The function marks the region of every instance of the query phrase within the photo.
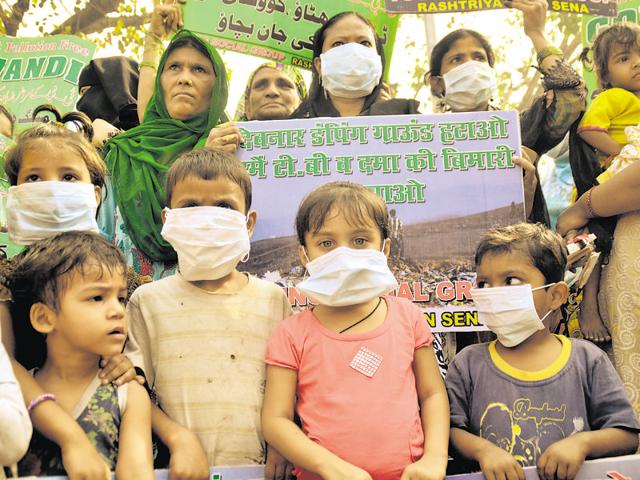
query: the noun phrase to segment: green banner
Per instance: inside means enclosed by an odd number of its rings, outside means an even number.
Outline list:
[[[386,12],[379,0],[299,0],[188,0],[183,11],[185,28],[204,35],[214,47],[265,58],[311,70],[312,60],[312,37],[316,30],[335,14],[346,11],[354,11],[371,20],[383,41],[387,62],[389,66],[399,18]]]
[[[32,112],[36,106],[44,104],[53,104],[63,113],[74,110],[78,95],[78,80],[81,69],[93,58],[95,47],[90,41],[73,36],[62,35],[36,38],[24,38],[0,37],[0,103],[7,107],[16,117],[16,130],[22,130],[30,125]]]
[[[599,29],[616,23],[625,22],[637,24],[638,22],[640,6],[640,0],[629,0],[618,5],[618,14],[615,18],[592,16],[584,16],[582,19],[582,37],[583,47],[591,46],[596,36]],[[583,67],[583,76],[588,90],[587,101],[590,102],[593,94],[599,88],[596,75],[590,68]]]
[[[507,8],[501,0],[385,0],[385,7],[387,11],[397,13],[443,13],[466,12]],[[548,10],[557,12],[590,15],[616,16],[617,11],[616,1],[602,0],[548,0]]]

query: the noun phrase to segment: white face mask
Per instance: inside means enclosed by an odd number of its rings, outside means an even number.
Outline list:
[[[353,249],[345,247],[339,247],[307,263],[306,267],[309,277],[296,285],[296,289],[315,300],[322,305],[335,307],[355,305],[369,301],[396,288],[398,284],[387,264],[387,258],[381,251],[370,249]]]
[[[454,111],[465,112],[474,111],[487,105],[492,97],[496,95],[497,87],[495,72],[487,63],[472,60],[456,67],[442,76],[445,84],[445,103]]]
[[[545,329],[543,321],[551,312],[547,312],[541,320],[538,315],[533,300],[533,291],[554,285],[554,283],[532,289],[530,285],[522,285],[486,288],[471,288],[471,294],[478,312],[479,321],[496,334],[500,343],[506,347],[512,347],[517,346],[537,331]]]
[[[96,221],[97,204],[94,184],[79,182],[43,181],[27,183],[9,188],[7,199],[7,210],[6,214],[9,236],[12,241],[21,245],[30,245],[35,242],[66,231],[79,230],[100,232]]]
[[[382,61],[375,48],[370,48],[358,43],[349,43],[331,49],[320,55],[321,61],[321,74],[322,84],[329,93],[337,97],[348,98],[360,98],[369,95],[379,83],[382,73]]]
[[[171,209],[165,208],[165,221],[161,233],[164,239],[168,241],[177,252],[180,273],[187,281],[208,280],[215,280],[223,277],[231,273],[243,258],[247,258],[250,250],[250,241],[246,223],[246,217],[239,212],[226,208],[207,206]]]

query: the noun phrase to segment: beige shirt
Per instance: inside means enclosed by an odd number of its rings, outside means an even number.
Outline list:
[[[213,293],[200,289],[178,274],[142,286],[133,293],[127,308],[129,323],[129,339],[125,352],[134,364],[144,370],[149,384],[156,388],[160,405],[169,417],[197,434],[202,443],[211,466],[264,463],[265,452],[260,425],[260,415],[265,383],[265,350],[273,327],[292,312],[283,290],[276,285],[251,276],[247,285],[234,294]]]

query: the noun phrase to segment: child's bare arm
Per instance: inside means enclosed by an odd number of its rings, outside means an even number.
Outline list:
[[[152,405],[152,424],[153,430],[169,449],[170,453],[170,461],[169,470],[171,480],[207,480],[209,476],[209,468],[206,455],[196,435],[191,431],[172,420],[157,405]]]
[[[74,419],[54,401],[44,401],[31,411],[30,415],[33,425],[41,434],[55,442],[61,448],[63,465],[70,480],[81,479],[110,479],[110,474],[108,466],[90,442],[85,433]],[[12,365],[22,391],[26,404],[41,394],[45,393],[32,376],[16,361],[12,359]]]
[[[464,457],[478,462],[486,480],[506,479],[507,480],[525,480],[524,470],[511,454],[500,448],[489,441],[464,430],[459,428],[451,428],[451,445]]]
[[[606,428],[601,430],[581,432],[559,441],[549,446],[540,458],[537,467],[540,478],[544,480],[553,480],[557,478],[564,478],[570,480],[574,478],[586,458],[595,458],[627,454],[635,452],[638,446],[638,434],[619,428]]]
[[[449,424],[450,423],[449,406],[447,395],[439,370],[433,349],[430,345],[416,350],[414,356],[414,369],[416,380],[416,385],[420,406],[422,425],[425,437],[425,448],[422,458],[413,464],[408,466],[403,473],[402,480],[411,480],[415,479],[434,480],[445,478],[448,458]]]
[[[623,146],[616,142],[608,133],[601,131],[586,130],[578,133],[582,139],[600,152],[608,156],[613,155],[618,155]]]
[[[324,479],[365,480],[371,480],[370,475],[365,471],[343,460],[325,448],[309,439],[293,421],[294,405],[297,380],[297,372],[291,369],[267,365],[267,380],[262,412],[262,421],[263,433],[267,442],[274,447],[295,465],[320,476]]]
[[[92,479],[110,479],[110,474],[108,466],[90,442],[85,433],[73,418],[54,401],[45,401],[40,404],[29,414],[35,429],[58,445],[61,449],[63,465],[70,480]],[[6,302],[0,302],[0,322],[2,330],[2,341],[10,357],[13,370],[20,386],[26,406],[35,398],[45,393],[29,372],[18,362],[13,357],[15,350],[11,316]]]
[[[145,389],[135,382],[130,382],[127,386],[127,405],[120,425],[118,457],[116,467],[116,480],[136,479],[147,480],[154,478],[151,439],[151,403]]]

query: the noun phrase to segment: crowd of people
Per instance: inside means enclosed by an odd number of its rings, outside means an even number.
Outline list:
[[[211,466],[265,464],[266,479],[442,480],[447,473],[480,470],[488,480],[525,480],[524,467],[535,466],[542,479],[573,479],[586,459],[636,453],[640,428],[640,266],[637,247],[640,230],[640,133],[640,27],[629,23],[601,29],[590,50],[602,91],[585,112],[585,87],[580,76],[545,37],[546,0],[508,0],[504,4],[522,12],[524,32],[535,50],[545,92],[520,114],[523,180],[527,223],[489,229],[478,241],[473,297],[480,321],[494,334],[486,343],[466,335],[443,380],[434,351],[434,337],[417,305],[387,293],[398,286],[387,259],[403,256],[402,223],[373,191],[354,182],[329,182],[308,193],[298,208],[295,222],[299,258],[308,275],[295,287],[318,304],[294,313],[282,287],[241,271],[262,206],[252,204],[252,179],[235,154],[244,141],[237,121],[418,114],[417,100],[395,98],[383,79],[387,67],[381,40],[370,20],[348,11],[328,19],[313,36],[313,69],[309,87],[297,69],[268,61],[253,71],[231,121],[226,67],[215,47],[184,28],[176,5],[159,5],[154,9],[140,63],[124,58],[94,59],[80,75],[78,110],[61,116],[52,106],[42,106],[56,118],[14,135],[12,113],[0,107],[0,134],[15,139],[4,155],[4,172],[9,186],[6,213],[9,236],[24,251],[2,262],[0,273],[0,465],[16,464],[19,475],[68,475],[70,479],[152,479],[154,468],[169,468],[170,479],[205,480]],[[494,49],[481,33],[460,28],[444,36],[430,53],[426,78],[439,113],[498,110]],[[566,243],[586,228],[597,233],[601,258],[583,291],[579,316],[586,340],[556,334],[559,315],[568,298]],[[576,200],[561,216],[553,233],[537,170],[537,160],[570,134],[571,164],[576,185]]]

